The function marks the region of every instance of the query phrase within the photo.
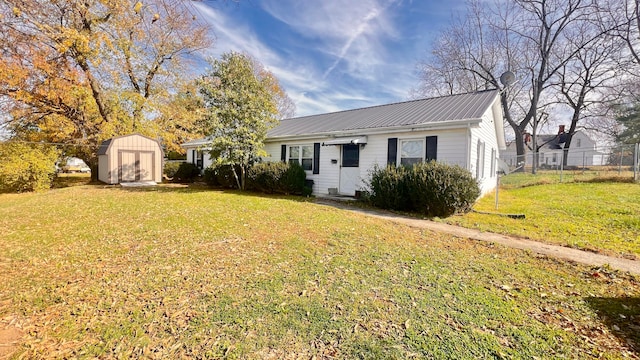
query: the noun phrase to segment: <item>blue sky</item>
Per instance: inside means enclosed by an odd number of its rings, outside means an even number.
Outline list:
[[[434,36],[465,8],[464,0],[323,0],[319,1],[299,0],[242,0],[238,1],[208,0],[193,3],[199,15],[212,26],[216,44],[205,52],[205,57],[219,57],[223,52],[235,51],[248,53],[259,60],[269,70],[275,74],[297,107],[297,116],[316,114],[408,100],[410,90],[418,85],[416,69],[417,62],[427,56]]]

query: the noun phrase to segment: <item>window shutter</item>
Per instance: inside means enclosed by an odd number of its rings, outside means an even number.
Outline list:
[[[282,162],[286,162],[286,145],[284,144],[282,145],[281,146],[281,160]]]
[[[433,160],[437,160],[437,143],[438,137],[436,136],[427,136],[426,139],[426,152],[425,161],[427,162]]]
[[[388,148],[387,165],[391,166],[395,166],[397,158],[397,147],[398,139],[396,138],[389,138],[388,141]]]
[[[194,164],[194,166],[197,162],[197,152],[194,148],[194,150],[192,150],[192,164]]]
[[[319,174],[320,154],[320,143],[314,143],[313,165],[313,174]]]

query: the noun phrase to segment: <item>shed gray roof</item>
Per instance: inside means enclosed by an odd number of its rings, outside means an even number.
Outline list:
[[[98,155],[103,155],[107,154],[107,151],[113,139],[109,139],[104,141],[103,141],[99,147],[97,154]]]
[[[281,120],[279,125],[268,132],[267,138],[318,134],[380,128],[392,128],[406,126],[414,126],[453,121],[480,120],[483,115],[492,105],[498,93],[497,89],[476,92],[417,100],[317,115]]]

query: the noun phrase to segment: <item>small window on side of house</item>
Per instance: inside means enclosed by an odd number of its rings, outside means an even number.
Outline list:
[[[577,148],[581,147],[581,139],[579,138],[577,139],[576,140],[576,147],[579,147]]]

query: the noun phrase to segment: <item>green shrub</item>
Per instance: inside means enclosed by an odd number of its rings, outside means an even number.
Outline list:
[[[247,189],[257,191],[268,193],[294,194],[301,195],[311,195],[311,188],[306,186],[306,174],[303,168],[299,164],[295,163],[290,164],[282,162],[267,162],[255,164],[251,167],[247,173]]]
[[[60,155],[59,151],[53,147],[42,145],[35,145],[15,142],[0,143],[0,191],[11,192],[19,192],[44,190],[50,188],[55,174],[55,163],[58,159]]]
[[[166,177],[170,179],[174,178],[175,174],[177,173],[182,162],[172,162],[166,161],[164,165],[163,172],[163,173]]]
[[[407,200],[407,191],[405,181],[407,171],[405,167],[401,167],[389,166],[385,168],[381,168],[376,165],[370,175],[371,178],[369,186],[371,191],[368,195],[369,200],[374,206],[386,209],[399,210],[409,210],[410,203]]]
[[[371,174],[369,199],[374,206],[388,209],[409,211],[421,213],[429,217],[445,217],[450,215],[469,211],[480,194],[480,190],[477,182],[468,171],[460,167],[431,161],[427,163],[419,163],[410,168],[400,167],[374,168]]]
[[[471,208],[481,193],[477,182],[467,170],[457,165],[452,166],[434,161],[416,164],[408,173],[406,187],[412,210],[430,216],[446,217],[458,213],[468,212]]]
[[[306,174],[302,166],[297,163],[289,163],[287,171],[283,175],[280,185],[283,192],[287,194],[292,194],[301,195],[305,193],[305,186]]]
[[[248,190],[252,190],[267,193],[281,192],[281,180],[289,168],[288,164],[281,162],[266,162],[264,163],[259,163],[255,164],[248,170],[246,178],[247,182],[246,186]]]
[[[205,169],[204,174],[204,180],[208,185],[213,187],[232,188],[237,188],[237,184],[235,178],[233,174],[233,169],[231,165],[213,165]]]
[[[173,181],[180,182],[193,182],[200,174],[200,170],[195,164],[183,162],[179,166],[173,177]]]

